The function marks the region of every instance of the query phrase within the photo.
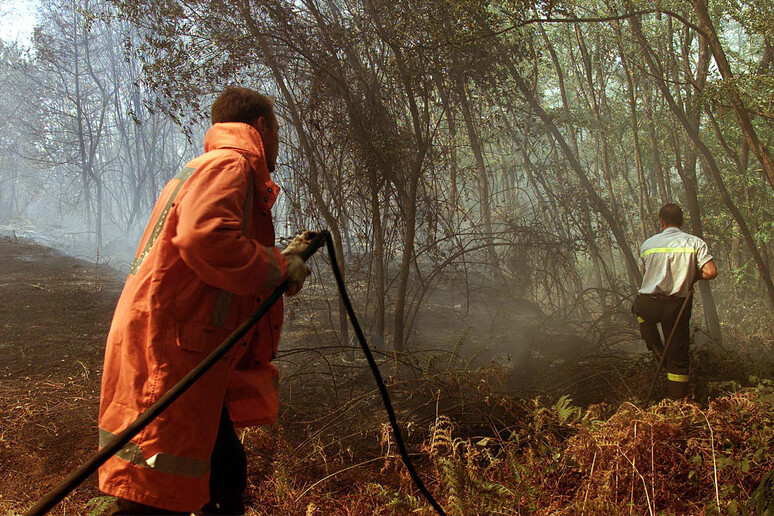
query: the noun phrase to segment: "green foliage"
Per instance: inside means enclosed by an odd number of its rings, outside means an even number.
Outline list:
[[[375,483],[366,484],[366,490],[380,499],[390,511],[391,514],[400,515],[404,514],[428,512],[422,510],[424,506],[423,500],[416,496]]]
[[[774,515],[774,468],[763,476],[760,483],[751,494],[748,504],[750,513],[766,516]],[[768,457],[769,461],[772,458]]]
[[[90,499],[84,504],[84,509],[88,510],[88,516],[99,516],[105,513],[110,507],[113,503],[116,497],[108,496],[99,496]]]
[[[567,395],[562,395],[552,408],[556,413],[557,418],[560,425],[576,422],[580,417],[582,413],[581,407],[572,406],[572,399]]]
[[[769,43],[774,42],[774,5],[770,2],[766,0],[725,0],[717,3],[723,8],[725,13],[739,23],[747,32],[750,36],[757,36],[769,41]]]
[[[433,457],[449,505],[448,509],[451,514],[467,515],[478,514],[507,513],[514,506],[513,493],[509,488],[494,479],[486,473],[500,466],[502,461],[492,453],[494,448],[487,438],[474,442],[453,437],[452,432],[454,427],[447,418],[441,417],[436,423],[432,438],[432,449]]]

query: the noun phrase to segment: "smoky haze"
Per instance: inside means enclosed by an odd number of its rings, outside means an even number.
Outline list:
[[[720,117],[716,104],[669,106],[659,86],[690,71],[706,85],[702,96],[686,86],[665,94],[701,99],[715,95],[719,71],[694,67],[703,48],[675,33],[666,48],[649,33],[660,29],[665,20],[647,18],[641,42],[634,31],[613,23],[535,24],[487,36],[503,20],[449,19],[432,15],[442,4],[429,4],[426,14],[409,17],[385,7],[385,16],[404,27],[391,35],[383,20],[369,29],[351,26],[342,5],[296,11],[297,23],[305,24],[308,41],[268,15],[257,21],[215,8],[206,24],[197,23],[198,3],[167,17],[141,3],[53,1],[3,3],[2,156],[0,163],[0,222],[3,233],[31,238],[64,251],[126,271],[159,191],[184,163],[201,152],[209,105],[220,88],[236,82],[274,95],[282,124],[280,165],[274,177],[283,189],[274,213],[281,239],[306,228],[329,227],[352,274],[368,292],[367,311],[374,338],[400,350],[410,343],[434,298],[461,322],[477,313],[476,322],[462,325],[489,331],[515,318],[578,323],[582,319],[624,323],[628,299],[641,277],[637,254],[638,243],[657,231],[658,206],[673,199],[686,207],[688,227],[708,240],[713,255],[732,272],[729,295],[758,292],[755,302],[774,299],[771,288],[769,223],[772,186],[732,117]],[[725,19],[723,38],[741,68],[757,61],[768,67],[769,47],[757,44],[761,35],[741,20]],[[702,286],[699,325],[710,342],[720,343],[723,316],[710,289]],[[651,64],[638,49],[644,43],[655,58],[680,43],[686,51],[671,56],[656,79],[642,72]],[[680,116],[693,120],[711,155],[702,156],[692,149],[696,140],[679,125]],[[229,23],[255,38],[219,38]],[[523,345],[490,346],[527,357]],[[604,349],[620,343],[598,328]],[[422,35],[417,41],[393,42],[407,31]],[[705,161],[713,157],[722,175],[713,178]],[[382,43],[393,50],[370,56],[366,50]],[[750,183],[743,188],[734,186],[742,176]],[[379,20],[379,14],[366,10],[360,14]]]

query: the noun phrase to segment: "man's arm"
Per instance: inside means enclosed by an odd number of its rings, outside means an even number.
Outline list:
[[[699,271],[699,280],[711,280],[717,278],[717,269],[713,259],[711,259],[702,266]]]
[[[709,252],[707,244],[702,240],[697,238],[696,257],[699,270],[697,276],[697,280],[711,280],[717,277],[717,270],[712,256]]]
[[[288,274],[288,262],[276,247],[264,247],[256,240],[243,237],[242,231],[243,207],[247,194],[248,182],[239,162],[226,162],[217,167],[192,177],[187,192],[178,203],[176,208],[178,217],[176,233],[171,242],[178,248],[182,260],[206,283],[214,287],[228,290],[238,295],[246,295],[264,289],[274,289],[286,279]]]

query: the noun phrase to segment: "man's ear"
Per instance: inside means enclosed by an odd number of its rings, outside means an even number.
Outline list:
[[[268,128],[268,123],[265,117],[262,116],[255,119],[250,125],[254,127],[259,133],[263,134]]]
[[[252,127],[257,131],[263,136],[270,129],[270,125],[268,121],[265,117],[261,116],[256,118],[248,124]]]

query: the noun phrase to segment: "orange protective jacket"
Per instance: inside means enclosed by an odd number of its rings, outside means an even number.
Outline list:
[[[270,179],[259,133],[246,123],[223,123],[213,125],[205,136],[205,154],[188,163],[163,190],[155,206],[116,309],[107,342],[103,374],[99,419],[100,447],[110,441],[211,352],[258,307],[259,303],[287,278],[286,259],[274,245],[275,235],[270,211],[279,189]],[[236,427],[276,422],[278,410],[278,370],[270,361],[276,356],[283,316],[281,299],[244,339],[143,431],[99,469],[99,488],[106,493],[156,507],[177,511],[195,511],[209,500],[209,463],[224,402]]]

